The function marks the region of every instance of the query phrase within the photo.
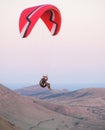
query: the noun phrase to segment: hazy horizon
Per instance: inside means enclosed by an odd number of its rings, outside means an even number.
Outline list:
[[[59,90],[66,89],[70,91],[71,91],[87,88],[105,88],[105,84],[100,84],[90,83],[92,84],[88,83],[78,83],[66,84],[68,83],[62,84],[58,83],[56,84],[51,84],[52,89],[58,89]],[[10,88],[12,90],[21,89],[22,88],[34,86],[37,86],[39,84],[32,84],[28,83],[26,84],[18,83],[12,84],[14,83],[7,83],[2,85],[7,86],[5,87]]]

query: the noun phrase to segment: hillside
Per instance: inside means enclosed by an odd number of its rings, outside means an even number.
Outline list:
[[[60,122],[62,115],[60,115],[54,112],[47,109],[42,105],[38,105],[38,103],[36,103],[36,101],[39,102],[37,99],[29,97],[19,95],[2,85],[0,85],[0,115],[1,115],[11,122],[13,124],[20,127],[23,130],[28,130],[33,128],[36,127],[36,128],[39,127],[40,122],[43,122],[43,124],[46,124],[46,128],[47,126],[47,122],[52,122],[51,124],[55,123],[57,119],[58,121],[56,122]]]
[[[17,128],[16,129],[15,125],[5,119],[1,117],[0,118],[0,130],[21,130]]]
[[[69,92],[57,97],[47,101],[38,99],[38,98],[33,97],[29,96],[23,96],[14,92],[2,85],[0,85],[0,115],[22,130],[72,130],[104,130],[105,128],[105,101],[104,94],[101,98],[94,95],[95,99],[90,102],[92,98],[91,99],[91,96],[89,100],[87,100],[89,97],[88,94],[84,94],[89,89],[85,90],[78,90],[78,96],[81,96],[77,98],[75,92],[77,93],[77,91],[74,91],[74,95],[73,92],[71,97]],[[97,94],[101,92],[102,91],[99,91],[95,90]],[[65,95],[65,98],[61,97]],[[88,97],[84,97],[87,95]],[[82,96],[79,95],[83,94],[82,95]],[[105,91],[105,90],[101,90],[104,91]]]
[[[22,96],[18,94],[17,94],[9,89],[2,85],[0,85],[0,115],[9,121],[16,126],[20,127],[21,129],[22,130],[42,130],[49,130],[49,126],[50,128],[50,130],[57,130],[55,129],[67,130],[65,126],[66,125],[68,126],[68,130],[71,126],[69,122],[71,122],[74,120],[75,120],[74,122],[79,119],[74,119],[71,117],[67,117],[62,114],[59,113],[55,111],[50,109],[51,108],[47,108],[43,105],[48,104],[48,102],[45,102],[41,103],[41,101],[37,99],[32,97]],[[62,123],[63,121],[63,125]]]

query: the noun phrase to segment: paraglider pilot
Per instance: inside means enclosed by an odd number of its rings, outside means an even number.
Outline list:
[[[48,80],[48,76],[47,75],[43,75],[43,76],[39,82],[39,85],[43,88],[48,87],[49,90],[51,90],[50,85],[51,84],[47,82]]]

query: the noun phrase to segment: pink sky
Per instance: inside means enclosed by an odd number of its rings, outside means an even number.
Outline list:
[[[16,1],[12,0],[7,0],[9,1],[3,0],[5,1],[0,2],[0,17],[1,15],[0,34],[1,35],[0,40],[0,83],[6,84],[7,83],[24,83],[37,84],[41,78],[42,74],[48,74],[50,82],[55,83],[105,83],[105,0],[75,0],[71,0],[63,1],[59,0],[55,2],[52,0],[41,0],[37,1],[27,0],[20,0]],[[40,4],[52,4],[56,6],[60,9],[62,16],[62,24],[61,29],[58,35],[53,37],[51,35],[42,21],[40,19],[31,33],[28,38],[24,39],[21,38],[18,27],[19,17],[22,10],[28,7],[31,7]]]

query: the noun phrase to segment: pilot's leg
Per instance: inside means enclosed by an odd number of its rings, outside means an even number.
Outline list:
[[[47,86],[49,90],[51,90],[50,83],[47,83]]]

